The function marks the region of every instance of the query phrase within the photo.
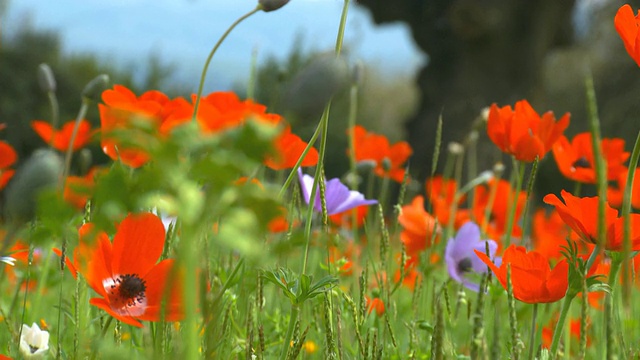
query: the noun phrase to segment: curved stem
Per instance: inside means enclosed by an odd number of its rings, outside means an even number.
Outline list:
[[[262,6],[258,5],[256,8],[244,15],[239,18],[228,28],[215,45],[209,54],[206,60],[201,76],[194,106],[194,109],[192,117],[192,121],[196,121],[199,106],[206,76],[210,63],[215,53],[219,47],[226,38],[234,28],[244,20],[257,12],[262,10]]]
[[[82,104],[75,121],[74,126],[70,140],[65,156],[64,168],[62,185],[64,190],[64,185],[69,174],[70,170],[71,162],[73,154],[73,147],[81,121],[83,120],[87,113],[89,104],[89,100],[83,98]]]
[[[567,315],[568,315],[573,296],[564,296],[561,312],[557,323],[554,332],[550,351],[551,355],[551,360],[556,358],[559,342]]]

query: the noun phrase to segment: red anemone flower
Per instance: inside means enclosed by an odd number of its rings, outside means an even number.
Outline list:
[[[563,135],[553,146],[553,152],[559,171],[567,178],[578,182],[594,184],[597,182],[595,171],[595,166],[592,143],[592,135],[588,132],[584,132],[576,135],[571,142]],[[625,140],[621,139],[605,139],[601,141],[603,155],[607,166],[607,176],[608,180],[615,180],[619,174],[625,170],[624,162],[628,159],[629,153],[624,151]]]
[[[617,179],[617,188],[609,185],[607,192],[607,199],[611,206],[618,208],[622,207],[624,192],[627,184],[628,168],[618,175]],[[634,178],[632,186],[631,203],[632,207],[636,209],[640,209],[640,168],[636,168],[634,171]]]
[[[581,238],[588,243],[598,244],[598,197],[586,197],[582,198],[576,197],[566,191],[562,190],[561,195],[564,203],[554,194],[549,194],[544,197],[544,202],[554,206],[562,219]],[[618,218],[618,212],[606,203],[605,213],[606,239],[602,239],[603,244],[607,250],[620,251],[622,247],[624,229],[623,224],[623,218]],[[630,214],[631,226],[631,232],[630,237],[633,250],[640,250],[640,214]]]
[[[620,36],[628,53],[636,63],[640,66],[640,37],[638,36],[640,23],[640,11],[634,17],[634,12],[630,5],[626,4],[618,9],[614,19],[614,23],[616,30]]]
[[[487,132],[489,137],[504,153],[512,155],[518,160],[531,163],[538,156],[541,160],[551,148],[554,143],[562,134],[569,124],[570,115],[566,113],[556,122],[553,112],[547,112],[541,117],[531,106],[526,99],[516,102],[514,110],[508,105],[499,109],[495,102],[490,108],[487,125]]]
[[[561,261],[551,270],[549,263],[549,259],[535,251],[527,252],[526,247],[511,245],[505,250],[500,267],[493,263],[487,255],[480,251],[474,250],[478,256],[492,271],[503,287],[507,289],[507,266],[511,267],[511,281],[515,298],[526,303],[548,303],[557,301],[565,296],[568,286],[568,264],[565,259]]]
[[[49,144],[58,151],[66,152],[71,142],[74,126],[75,128],[75,119],[64,124],[60,130],[54,129],[49,122],[39,120],[31,121],[31,126],[38,135],[42,138],[45,143]],[[91,138],[92,132],[90,123],[86,120],[81,120],[77,132],[73,145],[73,151],[77,151],[87,145]]]
[[[112,244],[105,232],[95,230],[93,224],[84,224],[79,231],[80,238],[78,247],[74,250],[74,259],[72,265],[68,262],[70,270],[74,276],[76,271],[81,273],[93,289],[101,296],[90,300],[91,304],[102,309],[120,321],[138,327],[143,327],[139,320],[150,321],[160,321],[164,309],[164,319],[168,321],[178,321],[184,316],[180,299],[180,282],[171,278],[174,261],[170,259],[157,262],[162,253],[165,239],[165,230],[161,219],[152,213],[143,213],[128,215],[119,225]],[[168,293],[168,299],[163,307],[164,292]],[[165,291],[167,286],[171,287],[170,291]]]
[[[509,209],[514,204],[516,205],[514,222],[511,236],[520,238],[522,229],[518,225],[519,219],[524,209],[526,201],[526,191],[515,191],[508,180],[494,178],[489,181],[486,186],[478,186],[473,200],[473,207],[472,211],[477,223],[481,225],[481,228],[486,228],[486,232],[488,237],[498,242],[500,253],[501,245],[501,237],[506,234]],[[487,217],[487,209],[490,204],[492,204]],[[492,195],[492,191],[495,191],[495,195]]]
[[[409,144],[403,140],[390,146],[389,141],[385,136],[368,132],[363,126],[356,126],[351,130],[353,131],[355,152],[354,157],[357,162],[371,160],[376,163],[375,174],[381,177],[388,177],[399,183],[404,182],[405,172],[404,164],[411,155],[413,151]]]

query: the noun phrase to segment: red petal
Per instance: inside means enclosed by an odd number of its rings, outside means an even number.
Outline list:
[[[139,328],[143,327],[142,323],[138,321],[134,318],[130,316],[122,316],[114,312],[111,308],[107,300],[103,298],[90,298],[90,304],[95,306],[105,311],[110,315],[115,318],[125,323]]]
[[[163,223],[155,214],[149,213],[142,213],[138,214],[130,214],[120,223],[113,241],[113,254],[112,267],[114,274],[120,275],[127,274],[136,274],[141,277],[145,277],[157,262],[161,255],[163,250],[165,238],[165,231]]]

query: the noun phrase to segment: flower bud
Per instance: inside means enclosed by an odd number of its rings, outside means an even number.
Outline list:
[[[260,0],[258,1],[263,11],[268,12],[276,10],[282,7],[287,4],[290,0]]]
[[[63,169],[63,160],[55,151],[47,149],[39,149],[34,152],[17,170],[14,176],[5,191],[4,215],[6,220],[15,225],[19,225],[29,221],[34,217],[36,210],[36,203],[39,193],[43,190],[49,188],[49,189],[59,185],[61,180]]]
[[[102,92],[108,88],[110,81],[109,76],[105,74],[101,74],[94,78],[87,84],[83,90],[82,94],[82,98],[97,102],[100,100]]]
[[[494,174],[498,177],[500,177],[505,170],[505,167],[503,163],[499,162],[494,165],[493,170]]]
[[[464,152],[464,148],[463,145],[457,142],[450,142],[448,145],[448,149],[449,153],[455,155],[459,155],[463,153]]]
[[[337,57],[333,54],[328,54],[317,57],[298,74],[289,85],[284,97],[284,103],[285,109],[302,118],[309,117],[314,117],[320,114],[326,105],[333,96],[345,88],[351,80],[350,75],[350,70],[346,60],[342,57]]]
[[[38,81],[39,85],[43,91],[47,93],[51,92],[55,92],[57,87],[56,81],[52,70],[48,64],[43,63],[38,66]]]

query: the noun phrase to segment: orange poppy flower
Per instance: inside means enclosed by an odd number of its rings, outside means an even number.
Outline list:
[[[574,232],[571,232],[569,227],[565,223],[560,216],[558,212],[554,210],[549,213],[544,209],[540,208],[534,214],[532,222],[532,237],[533,249],[539,252],[550,259],[562,259],[562,247],[567,245],[566,240],[568,236],[574,242],[579,239]],[[577,243],[581,253],[589,253],[593,250],[593,245],[581,241]]]
[[[384,303],[381,299],[377,297],[373,299],[367,296],[366,297],[367,310],[368,314],[370,314],[375,310],[376,315],[379,317],[383,316],[385,311],[385,307]]]
[[[70,144],[75,124],[75,120],[72,120],[64,124],[60,130],[54,129],[49,122],[39,120],[31,121],[31,126],[44,142],[51,145],[55,149],[62,152],[66,152]],[[77,133],[73,145],[73,151],[77,151],[87,145],[90,140],[92,133],[91,126],[88,121],[83,119],[79,124]]]
[[[628,169],[626,169],[618,175],[616,183],[617,183],[617,187],[609,186],[607,192],[607,200],[612,207],[619,208],[622,206],[624,191],[626,187],[627,183]],[[631,202],[632,207],[636,209],[640,209],[640,169],[635,169],[634,179],[632,187]]]
[[[74,276],[76,271],[81,273],[95,292],[102,297],[90,299],[91,304],[102,309],[120,321],[138,327],[143,327],[139,320],[150,321],[160,321],[163,308],[163,299],[166,286],[173,287],[170,292],[168,301],[164,305],[164,318],[168,321],[179,321],[183,316],[183,310],[180,301],[180,287],[177,281],[169,281],[174,261],[169,259],[157,262],[162,253],[165,239],[165,230],[161,219],[151,213],[129,214],[119,225],[112,244],[105,232],[95,231],[93,224],[85,224],[79,229],[80,241],[78,246],[75,250],[73,262],[68,262],[70,270]]]
[[[404,228],[400,236],[401,240],[405,245],[407,253],[411,256],[415,255],[419,252],[431,246],[431,242],[434,235],[434,231],[438,232],[437,222],[435,218],[424,210],[424,198],[421,196],[416,196],[410,205],[403,206],[400,214],[398,217],[398,221]],[[438,240],[437,235],[435,240]]]
[[[567,178],[578,182],[594,184],[597,182],[595,171],[595,166],[593,153],[591,133],[585,132],[576,135],[571,142],[563,135],[553,146],[553,152],[559,171]],[[628,159],[629,153],[624,151],[625,140],[621,139],[605,139],[602,139],[602,152],[607,165],[607,174],[608,180],[616,180],[620,173],[625,170],[624,162]]]
[[[402,285],[408,288],[409,290],[414,291],[416,284],[421,280],[422,276],[420,272],[416,269],[418,264],[418,257],[408,257],[405,263],[403,271],[404,272],[404,276],[402,281]],[[394,279],[395,283],[399,282],[402,274],[400,268],[395,272]],[[395,258],[400,262],[400,255]]]
[[[589,243],[598,244],[598,197],[586,197],[582,198],[576,197],[566,191],[562,190],[561,195],[564,203],[554,194],[549,194],[544,197],[544,202],[554,206],[562,219],[580,238]],[[605,210],[606,232],[606,239],[603,239],[604,245],[607,250],[618,251],[622,249],[623,230],[623,219],[618,217],[618,211],[607,204]],[[630,236],[633,250],[640,250],[640,214],[630,214],[631,224],[631,232]]]
[[[624,4],[617,12],[614,21],[615,28],[621,38],[628,53],[636,63],[640,66],[640,37],[638,36],[640,23],[640,11],[634,17],[634,12],[630,5]]]
[[[487,125],[487,132],[489,137],[504,153],[512,155],[518,160],[531,163],[538,156],[541,160],[551,148],[554,143],[562,134],[569,124],[569,116],[568,112],[556,122],[553,112],[547,112],[540,117],[536,111],[531,107],[527,100],[517,101],[513,110],[510,105],[500,108],[495,103],[490,106]]]
[[[4,188],[7,184],[13,175],[16,172],[8,167],[12,166],[17,160],[17,154],[13,147],[4,141],[0,141],[0,190]]]
[[[95,180],[102,170],[98,168],[94,167],[84,176],[68,176],[66,180],[63,195],[64,200],[68,203],[79,209],[84,209],[86,204],[92,193],[95,186]]]
[[[514,191],[509,182],[503,179],[491,179],[486,185],[478,186],[475,193],[473,207],[472,211],[477,222],[481,227],[486,229],[487,236],[496,241],[499,246],[499,253],[501,244],[500,239],[506,232],[509,207],[515,202],[516,206],[514,222],[512,232],[513,237],[521,237],[521,228],[517,225],[525,205],[526,201],[526,191]],[[489,212],[489,218],[485,219],[487,207],[491,201],[491,193],[494,186],[496,192],[494,197],[492,206]]]
[[[375,174],[381,177],[388,177],[395,181],[400,183],[404,180],[405,174],[404,164],[412,154],[413,150],[407,142],[403,141],[390,145],[388,140],[385,136],[367,132],[364,127],[357,125],[352,129],[354,138],[355,153],[354,157],[357,162],[371,160],[376,163]]]
[[[426,193],[429,198],[432,207],[432,211],[440,224],[449,224],[450,218],[451,205],[454,201],[457,190],[457,182],[453,179],[445,179],[439,175],[428,179],[425,184]],[[457,229],[470,219],[468,210],[460,209],[458,208],[455,214],[454,223],[454,227]],[[462,196],[458,201],[458,207],[465,201],[466,196]]]
[[[500,267],[496,266],[484,253],[474,250],[478,256],[492,271],[503,287],[507,289],[507,265],[511,266],[511,281],[515,298],[526,303],[548,303],[558,301],[564,297],[568,287],[568,264],[565,259],[561,261],[552,269],[550,268],[549,259],[536,251],[527,252],[526,248],[512,244],[505,250]]]
[[[115,85],[113,89],[105,90],[101,96],[105,104],[99,104],[102,138],[100,143],[104,153],[114,160],[119,160],[126,165],[137,168],[149,161],[149,154],[139,147],[124,146],[118,139],[111,135],[113,131],[130,129],[134,119],[148,122],[150,126],[159,128],[162,121],[163,111],[163,106],[170,101],[167,96],[158,91],[149,91],[138,97],[130,90],[121,85]]]
[[[275,157],[269,157],[264,161],[266,166],[274,170],[279,170],[293,168],[293,167],[301,156],[307,145],[301,138],[291,132],[290,126],[288,124],[279,136],[275,139],[274,144],[276,154]],[[318,151],[313,147],[306,155],[301,164],[302,167],[316,166],[318,159]]]

